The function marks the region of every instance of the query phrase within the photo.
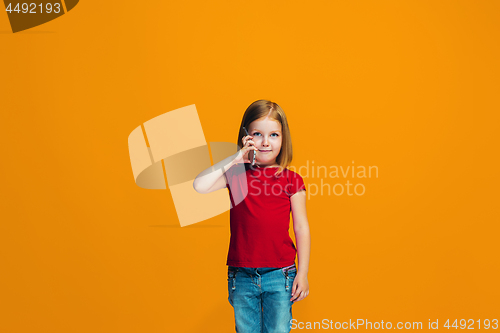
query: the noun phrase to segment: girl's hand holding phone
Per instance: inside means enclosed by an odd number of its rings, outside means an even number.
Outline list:
[[[234,161],[236,163],[251,163],[252,161],[252,157],[253,151],[258,151],[258,150],[254,145],[256,144],[251,140],[253,137],[249,135],[242,138],[243,148],[239,150]]]

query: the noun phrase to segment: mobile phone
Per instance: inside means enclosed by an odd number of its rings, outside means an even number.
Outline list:
[[[253,150],[253,157],[251,165],[254,166],[255,164],[256,152],[257,151]],[[249,136],[249,134],[245,127],[242,127],[244,130],[247,136]]]

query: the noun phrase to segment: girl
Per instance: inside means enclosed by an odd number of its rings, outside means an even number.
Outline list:
[[[227,274],[229,302],[234,309],[236,332],[242,333],[271,332],[291,332],[292,304],[305,298],[310,292],[307,278],[310,252],[310,234],[306,211],[306,201],[305,186],[301,176],[287,168],[292,159],[292,146],[290,132],[285,114],[279,105],[267,100],[257,100],[249,106],[243,116],[238,137],[238,152],[199,174],[192,185],[199,193],[207,193],[228,187],[231,202],[230,223],[231,236],[227,260],[228,270]],[[290,212],[292,212],[294,230],[297,243],[297,249],[289,235]],[[255,165],[252,164],[254,151],[256,155]],[[295,264],[296,253],[298,257],[298,270]]]

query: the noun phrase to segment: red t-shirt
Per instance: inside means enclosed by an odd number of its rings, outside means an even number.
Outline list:
[[[295,264],[296,248],[289,234],[289,230],[291,207],[290,196],[301,190],[306,190],[302,177],[298,174],[288,169],[284,169],[282,173],[277,177],[273,175],[278,169],[277,167],[261,168],[255,166],[251,167],[249,163],[244,163],[231,166],[225,173],[226,183],[231,200],[230,221],[231,236],[227,260],[227,265],[239,267],[283,267]]]

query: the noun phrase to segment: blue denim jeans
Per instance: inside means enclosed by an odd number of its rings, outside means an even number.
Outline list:
[[[227,276],[228,284],[229,302],[234,309],[235,323],[236,332],[241,333],[287,333],[291,331],[292,309],[291,292],[294,279],[296,275],[296,266],[294,264],[290,266],[279,268],[252,268],[228,266],[228,272]]]

